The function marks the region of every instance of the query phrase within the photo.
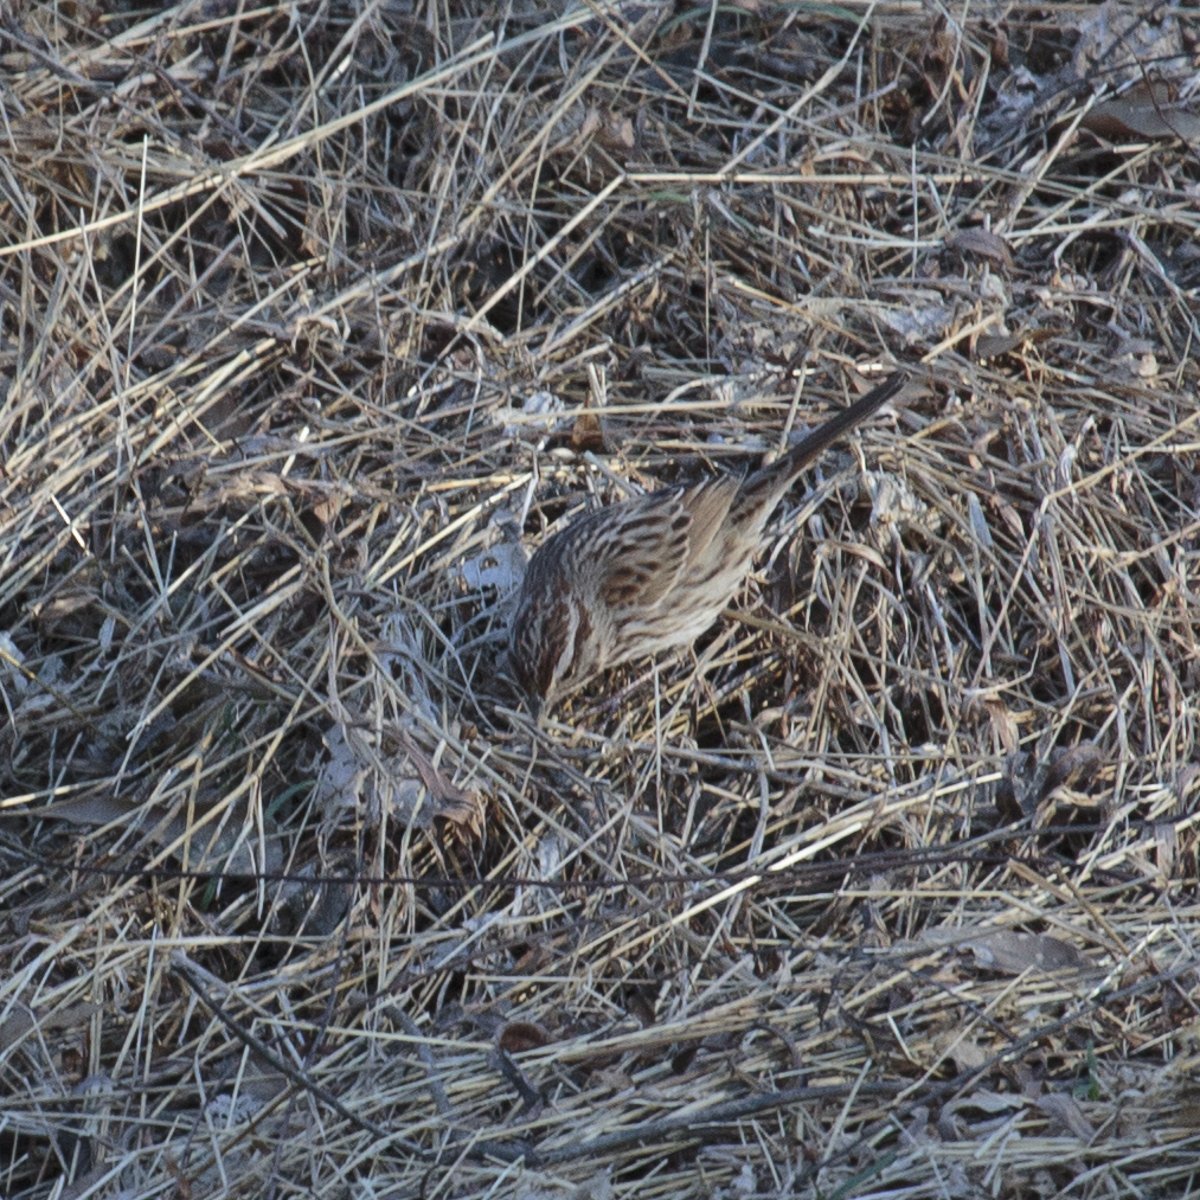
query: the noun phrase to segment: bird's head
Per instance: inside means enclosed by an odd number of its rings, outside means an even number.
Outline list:
[[[522,589],[510,626],[508,668],[535,715],[590,674],[592,630],[586,607],[564,588],[550,590],[530,586],[528,578]]]

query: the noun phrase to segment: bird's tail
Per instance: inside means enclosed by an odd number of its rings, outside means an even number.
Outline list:
[[[738,506],[744,517],[754,516],[765,522],[778,499],[786,492],[800,472],[833,443],[861,422],[899,392],[908,380],[906,372],[895,372],[858,400],[838,412],[773,463],[746,479],[738,499]]]

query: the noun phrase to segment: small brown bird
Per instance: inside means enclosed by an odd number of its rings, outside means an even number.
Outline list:
[[[609,667],[693,641],[713,623],[747,575],[771,513],[803,469],[828,446],[898,393],[906,377],[897,372],[814,431],[772,464],[743,477],[719,477],[690,486],[670,487],[583,515],[545,541],[528,562],[509,632],[509,666],[535,712]]]

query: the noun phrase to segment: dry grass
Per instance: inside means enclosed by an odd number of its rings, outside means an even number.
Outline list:
[[[454,11],[396,3],[182,4],[154,16],[81,2],[19,10],[0,31],[0,351],[5,389],[0,417],[0,1196],[152,1197],[1173,1197],[1200,1187],[1197,828],[1200,661],[1200,208],[1195,47],[1171,13],[1070,6],[593,3]],[[914,375],[904,399],[821,465],[781,510],[760,573],[696,654],[612,676],[533,730],[493,679],[519,554],[567,513],[636,485],[755,463],[894,362]]]

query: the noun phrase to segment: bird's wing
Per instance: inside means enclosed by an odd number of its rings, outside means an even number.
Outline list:
[[[689,564],[698,563],[704,558],[715,538],[726,526],[731,507],[738,495],[742,480],[735,476],[723,476],[704,481],[686,490],[680,498],[681,505],[690,513],[692,518],[689,534]]]
[[[631,606],[652,607],[669,594],[689,558],[689,531],[694,521],[691,512],[683,505],[684,489],[668,489],[599,509],[570,527],[578,572],[595,580],[597,597],[612,610]]]
[[[667,601],[678,583],[697,562],[701,561],[724,524],[738,491],[739,480],[726,476],[684,488],[665,489],[594,513],[597,523],[597,544],[590,548],[598,554],[592,568],[599,573],[601,598],[612,608],[635,606],[643,610]]]

